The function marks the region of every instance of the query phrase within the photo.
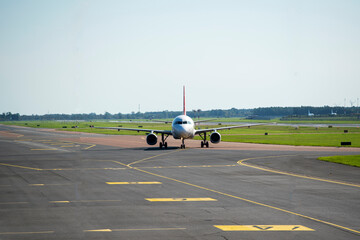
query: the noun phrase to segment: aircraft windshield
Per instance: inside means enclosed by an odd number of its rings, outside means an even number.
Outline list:
[[[185,121],[177,121],[174,123],[180,125],[183,124],[188,124],[191,122]]]

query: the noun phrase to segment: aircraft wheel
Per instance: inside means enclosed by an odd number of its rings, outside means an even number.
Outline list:
[[[160,149],[162,149],[163,145],[161,141],[159,144]]]
[[[164,143],[164,144],[165,149],[166,148],[168,147],[167,142]]]
[[[206,142],[206,147],[209,148],[209,142]]]
[[[201,144],[201,148],[205,147],[204,146],[204,142],[202,140]]]

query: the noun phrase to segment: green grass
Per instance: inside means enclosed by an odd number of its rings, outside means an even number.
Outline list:
[[[256,126],[219,131],[222,136],[222,141],[237,142],[255,143],[306,146],[326,146],[339,147],[341,141],[352,141],[351,147],[360,147],[360,128],[345,128],[337,127],[329,128],[301,127],[297,128],[289,126],[278,126],[274,125],[264,126]],[[117,135],[143,135],[147,133],[141,132],[121,130],[122,131],[89,128],[90,124],[96,127],[113,127],[140,128],[144,129],[171,130],[171,124],[143,122],[120,122],[98,121],[89,122],[67,121],[16,121],[11,122],[0,122],[2,124],[14,125],[38,128],[51,128],[64,131],[70,131]],[[210,128],[222,127],[226,125],[209,125],[207,126],[201,125],[201,129]],[[348,130],[349,133],[344,133],[344,130]],[[78,128],[72,128],[72,126],[78,126]],[[264,132],[268,132],[266,137]],[[194,139],[200,139],[198,136]]]
[[[277,121],[277,122],[282,123],[301,124],[299,123],[314,124],[330,124],[328,125],[335,124],[360,124],[360,121],[358,120],[292,120],[294,121],[286,120]]]
[[[343,134],[298,134],[276,135],[267,135],[269,136],[261,135],[222,135],[222,141],[235,142],[255,143],[270,144],[288,145],[301,146],[319,146],[340,147],[342,141],[348,141],[352,142],[351,147],[360,147],[360,134],[347,134],[341,133]]]
[[[339,156],[323,157],[319,157],[318,159],[323,161],[327,161],[330,162],[343,164],[353,166],[360,167],[360,155],[350,155],[346,156]]]
[[[283,134],[290,133],[288,134],[309,133],[317,134],[332,133],[343,133],[345,129],[346,131],[347,129],[349,133],[360,133],[360,128],[354,128],[334,127],[330,128],[326,127],[321,128],[311,127],[295,127],[289,126],[263,125],[258,126],[253,126],[249,128],[242,128],[227,130],[222,131],[223,134],[235,135],[236,134],[263,134],[266,132],[270,134]],[[205,126],[209,128],[212,127],[216,127],[214,126]],[[200,126],[203,128],[205,127]]]
[[[131,128],[141,128],[140,125],[143,128],[147,128],[166,129],[171,129],[171,124],[154,123],[142,122],[116,122],[102,121],[97,122],[79,121],[81,122],[75,121],[15,121],[11,122],[0,122],[0,124],[21,126],[37,128],[50,128],[66,130],[77,130],[81,128],[89,128],[90,125],[94,125],[96,127],[119,127],[119,126]],[[79,128],[72,129],[73,126],[77,126]]]
[[[123,130],[121,131],[91,128],[88,126],[93,125],[96,127],[115,127],[138,128],[147,129],[166,130],[171,129],[171,124],[155,123],[139,122],[135,123],[129,122],[124,123],[122,122],[112,122],[106,121],[98,122],[94,122],[60,121],[16,121],[11,122],[0,122],[1,124],[23,126],[27,127],[40,128],[48,128],[55,129],[63,131],[84,132],[93,133],[103,134],[120,135],[144,135],[146,132],[127,131]],[[77,126],[77,128],[72,128],[73,126]]]
[[[315,124],[360,124],[360,120],[348,120],[345,118],[340,118],[340,117],[335,120],[334,118],[330,118],[325,120],[320,119],[316,120],[309,119],[299,120],[280,120],[279,118],[275,119],[267,120],[256,120],[241,118],[219,118],[215,120],[211,121],[214,122],[237,122],[242,123],[240,122],[255,123],[272,123],[274,122],[283,123],[300,124],[298,123]]]

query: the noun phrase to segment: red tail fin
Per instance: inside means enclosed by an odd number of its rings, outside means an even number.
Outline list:
[[[185,86],[183,86],[183,115],[186,115],[186,111],[185,96]]]

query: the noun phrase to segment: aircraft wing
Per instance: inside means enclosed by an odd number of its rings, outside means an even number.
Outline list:
[[[130,128],[114,127],[95,127],[93,128],[101,129],[105,129],[116,130],[121,131],[122,130],[142,132],[157,133],[169,135],[172,135],[172,132],[169,130],[160,130],[148,129],[134,128]]]
[[[204,129],[196,130],[195,134],[199,134],[203,133],[216,131],[221,130],[226,130],[235,128],[239,128],[255,126],[262,125],[269,125],[267,124],[261,123],[259,124],[248,124],[233,126],[224,127],[214,128]]]
[[[202,120],[194,121],[195,124],[203,122],[207,122],[212,121],[217,119],[215,117],[214,119],[210,119]],[[166,123],[164,124],[172,123],[172,121],[168,121],[156,120],[150,120],[153,122]]]
[[[172,123],[172,121],[168,121],[156,120],[151,120],[151,122],[166,123],[164,124]]]

